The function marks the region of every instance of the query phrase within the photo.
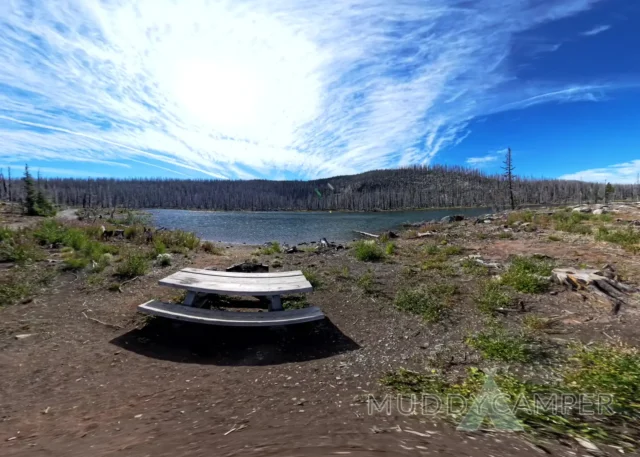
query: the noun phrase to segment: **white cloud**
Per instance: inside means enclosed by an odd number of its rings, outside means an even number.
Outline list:
[[[600,25],[582,33],[582,35],[587,36],[593,36],[609,30],[612,27],[609,25]]]
[[[635,183],[640,173],[640,160],[632,160],[634,161],[611,165],[607,167],[603,168],[590,169],[560,176],[559,179],[577,180],[597,182],[609,182],[623,184],[628,184]]]
[[[606,87],[578,83],[569,85],[515,81],[508,64],[513,35],[588,9],[599,0],[557,0],[525,1],[478,0],[454,7],[449,0],[343,0],[232,0],[176,2],[172,0],[111,1],[77,0],[13,0],[0,8],[0,135],[3,140],[0,158],[27,157],[40,160],[165,162],[166,168],[180,174],[179,168],[200,171],[215,177],[271,176],[286,171],[305,177],[327,176],[412,163],[427,163],[443,149],[460,142],[469,132],[467,125],[471,119],[499,111],[555,101],[600,100]]]
[[[467,164],[478,167],[480,166],[484,166],[492,163],[498,161],[499,157],[496,155],[485,155],[487,156],[479,157],[472,157],[467,159],[466,162]]]

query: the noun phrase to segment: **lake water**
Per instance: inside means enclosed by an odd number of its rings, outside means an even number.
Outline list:
[[[351,213],[345,212],[219,212],[147,209],[152,216],[155,226],[195,232],[201,239],[229,243],[261,244],[270,241],[292,244],[303,242],[316,241],[323,237],[330,241],[345,242],[358,237],[352,230],[371,232],[375,233],[400,228],[405,221],[410,223],[435,219],[454,214],[462,214],[469,218],[490,212],[488,208],[474,208],[472,209],[456,209],[392,212]]]

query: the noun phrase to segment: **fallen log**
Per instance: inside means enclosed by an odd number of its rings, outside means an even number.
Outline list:
[[[357,233],[364,236],[367,236],[375,238],[379,238],[379,235],[377,235],[361,231],[353,230],[353,232]]]
[[[603,269],[598,270],[592,269],[553,269],[552,274],[555,281],[566,286],[570,287],[574,290],[587,290],[597,295],[602,298],[611,305],[611,312],[614,314],[618,313],[623,305],[625,306],[629,305],[629,299],[633,299],[632,295],[638,292],[637,288],[624,284],[619,281],[614,269],[610,265],[606,265]]]

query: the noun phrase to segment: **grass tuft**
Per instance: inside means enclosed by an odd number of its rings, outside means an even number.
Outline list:
[[[506,272],[502,277],[502,282],[520,292],[529,293],[542,293],[548,290],[549,286],[549,280],[548,278],[551,274],[553,266],[551,262],[533,257],[526,257],[518,256],[512,259],[511,264]]]
[[[384,259],[385,254],[381,247],[373,241],[369,240],[362,240],[354,243],[353,247],[353,251],[356,258],[361,261],[368,262],[375,262]]]
[[[457,287],[453,284],[442,283],[444,284],[423,285],[413,288],[399,290],[395,297],[394,304],[398,309],[414,314],[419,315],[426,321],[432,323],[441,320],[450,304],[450,298],[457,293]]]

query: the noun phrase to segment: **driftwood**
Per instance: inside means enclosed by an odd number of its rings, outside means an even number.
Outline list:
[[[361,231],[353,230],[354,232],[364,236],[367,236],[375,238],[379,238],[379,235],[377,235]]]
[[[434,236],[437,234],[434,232],[432,232],[428,231],[430,232],[418,233],[415,235],[419,238],[426,237]]]
[[[611,313],[617,314],[623,305],[629,305],[628,299],[632,298],[631,295],[638,292],[637,288],[623,284],[619,281],[614,269],[610,265],[606,265],[603,269],[599,270],[589,269],[554,269],[552,273],[554,280],[561,284],[568,286],[575,290],[587,290],[597,295],[602,298],[611,305]]]

